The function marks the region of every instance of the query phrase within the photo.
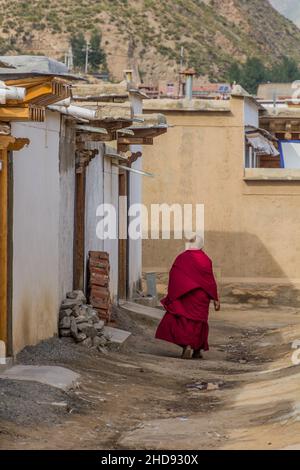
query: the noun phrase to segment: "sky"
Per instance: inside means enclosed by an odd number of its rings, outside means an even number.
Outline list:
[[[269,0],[272,5],[281,13],[283,14],[291,20],[294,21],[300,28],[300,0]]]

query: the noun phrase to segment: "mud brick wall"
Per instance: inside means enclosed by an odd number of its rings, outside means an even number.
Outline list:
[[[110,279],[110,272],[109,253],[104,252],[89,251],[89,302],[92,306],[98,312],[99,318],[108,322],[110,321],[112,308],[109,285]]]

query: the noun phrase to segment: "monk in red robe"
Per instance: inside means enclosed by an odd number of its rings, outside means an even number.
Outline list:
[[[201,352],[209,350],[208,339],[209,330],[208,319],[210,302],[213,301],[216,312],[220,310],[220,303],[218,295],[217,286],[213,272],[212,262],[203,250],[203,240],[199,237],[195,237],[188,245],[186,251],[178,256],[171,269],[169,278],[168,295],[161,302],[166,310],[166,314],[159,325],[156,334],[156,338],[162,340],[176,344],[183,348],[182,359],[198,359],[202,357]]]

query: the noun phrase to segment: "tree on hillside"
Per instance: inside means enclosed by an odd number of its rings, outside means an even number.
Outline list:
[[[94,71],[98,71],[100,67],[103,71],[107,69],[106,59],[106,55],[104,51],[101,46],[101,41],[102,37],[100,32],[96,31],[93,31],[89,45],[89,70]],[[85,66],[87,41],[84,36],[82,32],[72,35],[70,42],[72,48],[74,61],[74,66],[83,70]]]
[[[239,84],[241,83],[242,75],[241,69],[240,65],[236,62],[230,66],[228,73],[228,79],[231,83],[235,82]]]
[[[256,94],[258,85],[265,82],[269,82],[273,83],[277,82],[282,83],[290,83],[300,79],[300,70],[295,60],[285,57],[284,57],[280,63],[274,65],[273,67],[269,68],[264,65],[260,59],[256,58],[248,58],[245,64],[240,64],[236,62],[232,64],[227,73],[227,77],[230,82],[236,82],[243,86],[249,93]]]
[[[275,65],[274,66],[271,71],[271,81],[274,82],[284,83],[285,82],[293,82],[300,79],[298,66],[295,60],[287,57],[284,57],[280,63]]]
[[[106,61],[106,55],[104,51],[101,46],[101,44],[102,36],[100,32],[96,31],[94,31],[91,36],[90,47],[91,47],[91,51],[89,57],[89,62],[92,70],[95,71],[99,70],[100,66],[103,70],[106,70],[107,66]]]
[[[81,32],[72,36],[70,42],[72,48],[73,54],[73,56],[74,66],[78,68],[83,68],[85,64],[85,53],[86,41],[84,36],[82,32]]]
[[[260,84],[269,80],[268,72],[261,60],[257,58],[248,58],[242,69],[242,75],[241,73],[242,82],[242,86],[250,93],[256,94],[257,89],[259,84]]]

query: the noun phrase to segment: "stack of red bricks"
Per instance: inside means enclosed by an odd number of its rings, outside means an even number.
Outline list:
[[[98,311],[99,318],[109,323],[111,316],[111,301],[109,287],[109,276],[110,272],[109,253],[104,252],[89,251],[89,301],[93,308]]]

